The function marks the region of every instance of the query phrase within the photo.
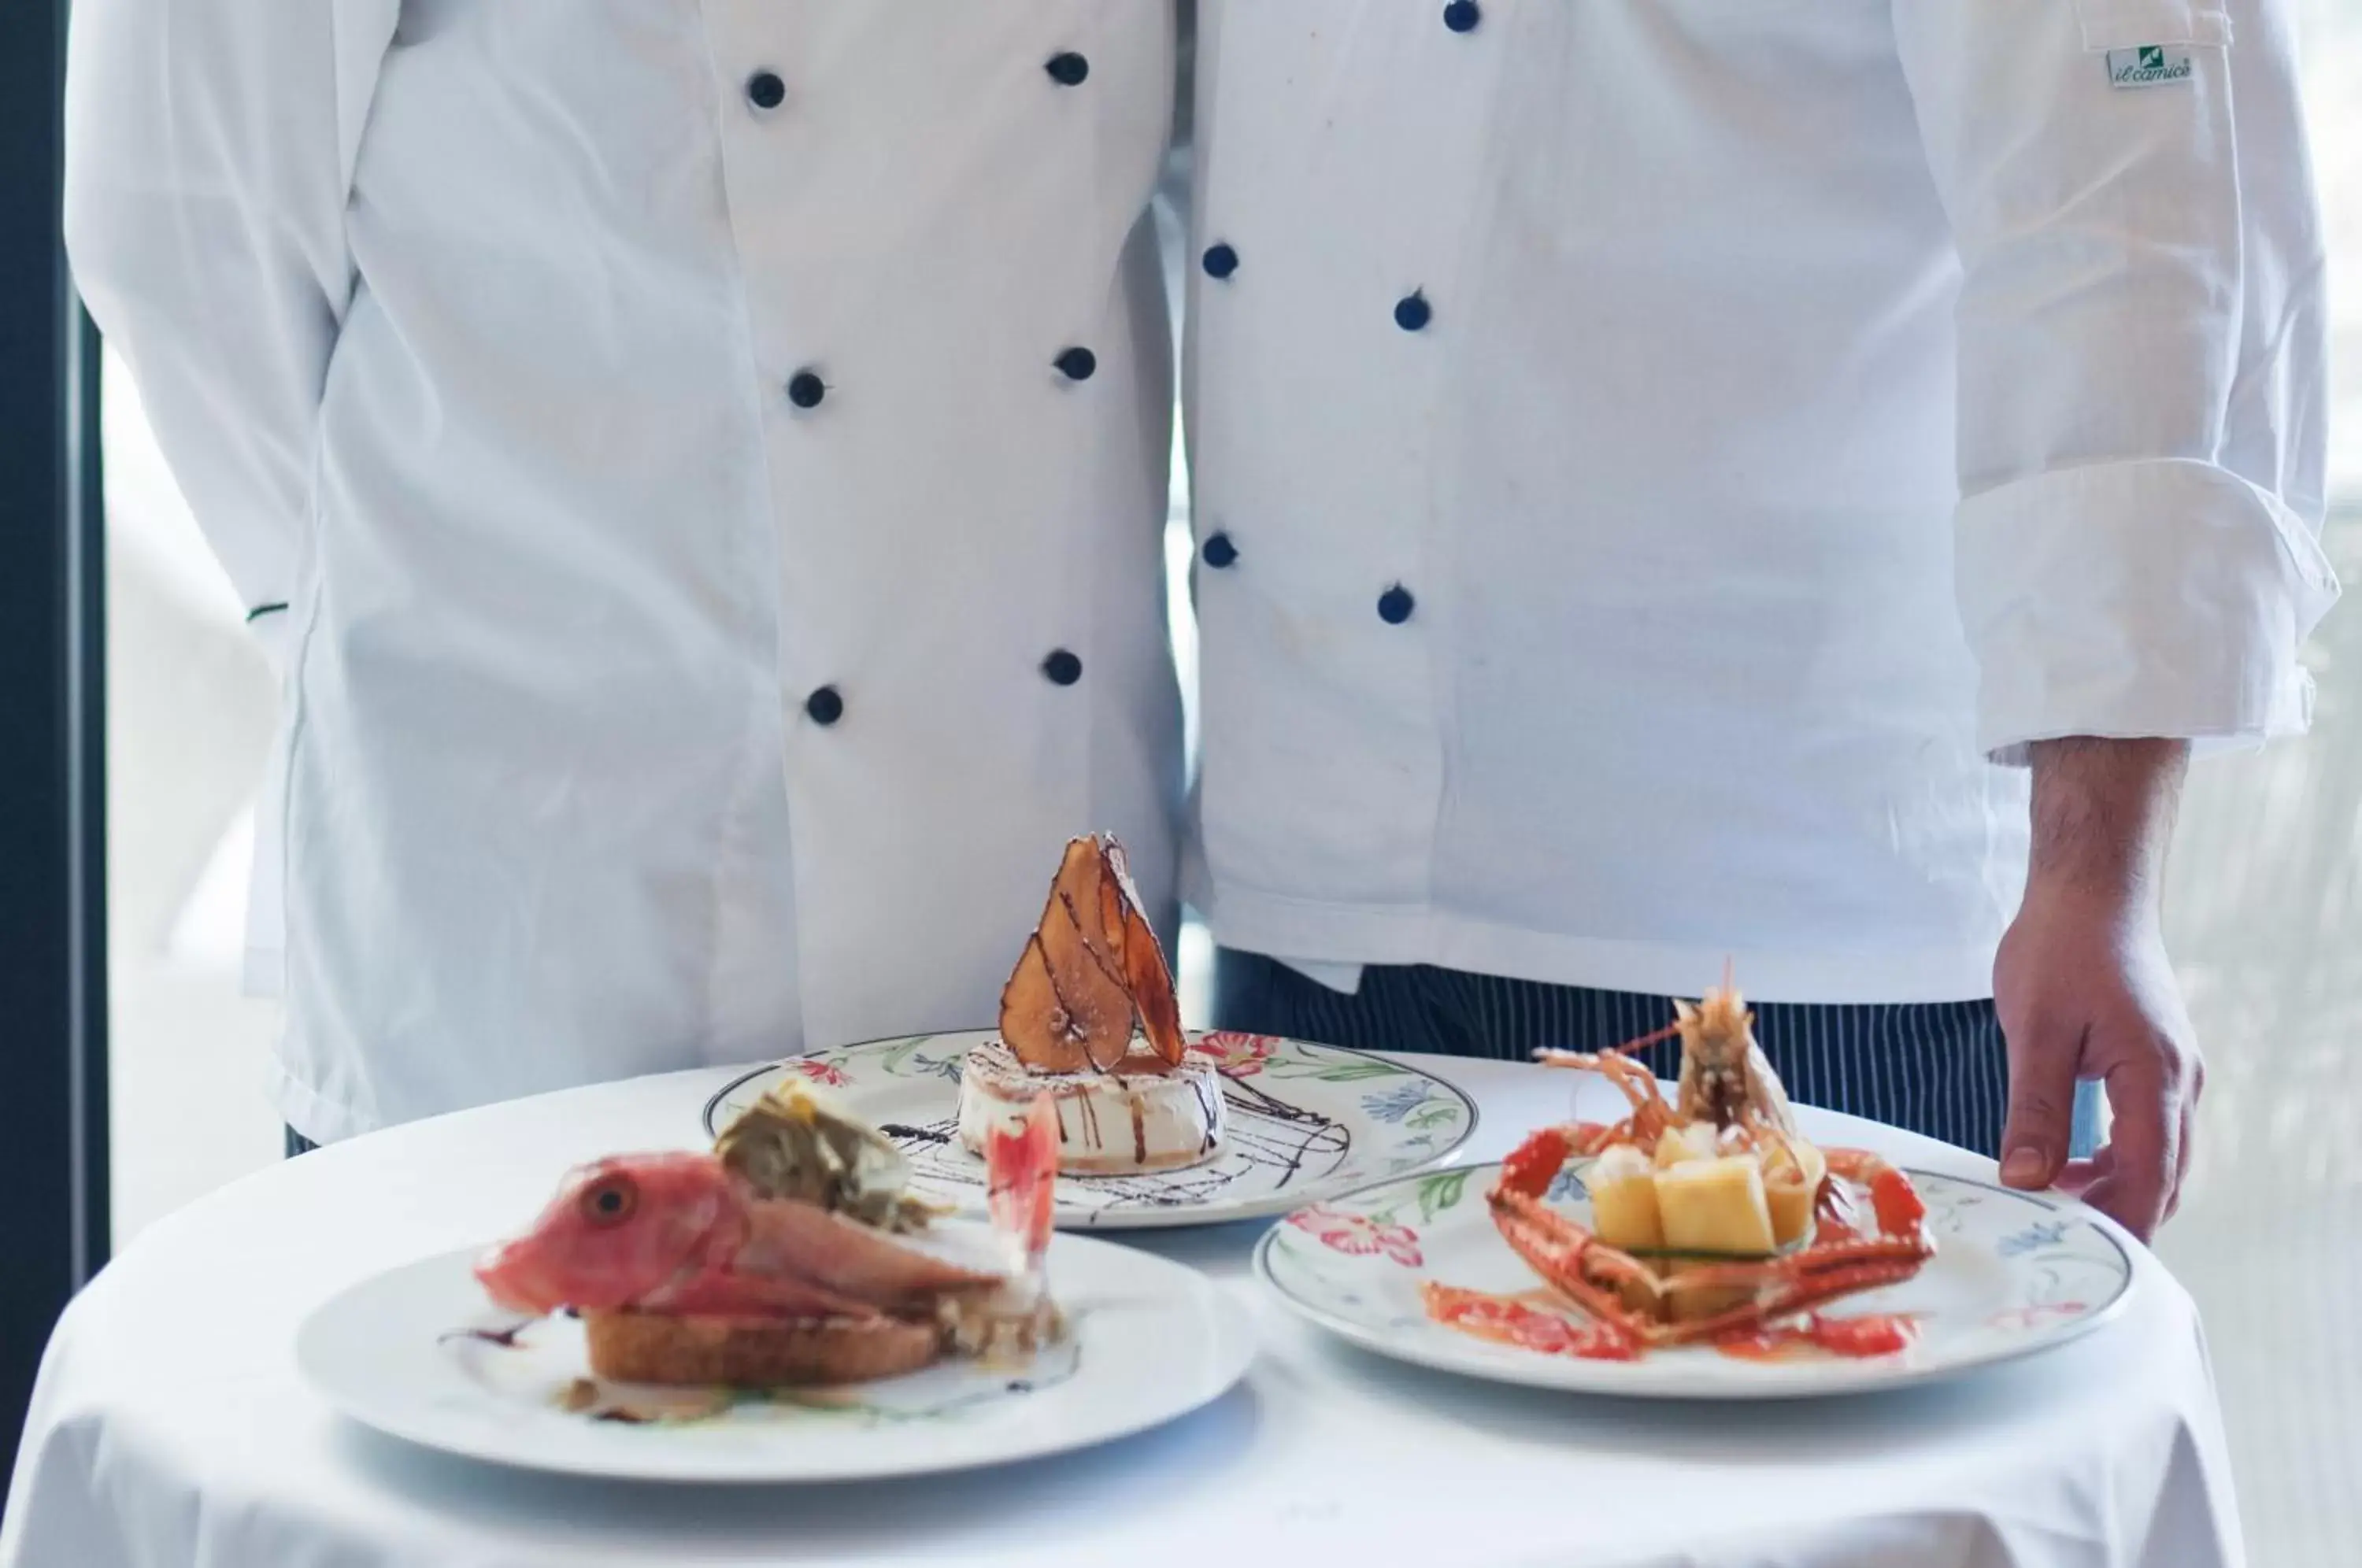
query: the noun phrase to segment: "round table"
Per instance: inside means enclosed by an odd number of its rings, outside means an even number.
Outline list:
[[[304,1314],[339,1288],[391,1264],[482,1241],[535,1213],[567,1166],[612,1151],[697,1145],[700,1107],[729,1073],[696,1072],[566,1092],[408,1125],[312,1154],[222,1189],[149,1230],[72,1304],[49,1346],[0,1531],[5,1568],[103,1568],[186,1563],[283,1568],[725,1562],[1106,1564],[1663,1564],[2082,1563],[2192,1568],[2241,1561],[2235,1507],[2200,1325],[2188,1297],[2146,1252],[2131,1309],[2084,1342],[1943,1385],[1834,1401],[1749,1406],[1648,1404],[1496,1387],[1398,1365],[1335,1342],[1268,1301],[1247,1270],[1257,1225],[1138,1235],[1139,1244],[1200,1267],[1253,1305],[1263,1350],[1247,1380],[1206,1410],[1151,1433],[1063,1458],[927,1480],[814,1487],[668,1487],[575,1480],[491,1468],[410,1447],[345,1422],[297,1381],[291,1347]],[[1529,1127],[1565,1115],[1568,1078],[1521,1065],[1422,1060],[1476,1096],[1483,1121],[1461,1159],[1495,1159]],[[1826,1142],[1872,1145],[1917,1165],[1992,1179],[1990,1161],[1848,1119],[1807,1111],[1805,1125]]]

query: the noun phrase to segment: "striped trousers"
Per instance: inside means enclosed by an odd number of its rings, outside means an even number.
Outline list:
[[[1652,1032],[1672,1021],[1667,998],[1479,975],[1425,966],[1366,967],[1356,994],[1339,993],[1269,957],[1224,948],[1216,955],[1214,1012],[1216,1026],[1363,1049],[1386,1049],[1521,1061],[1541,1047],[1597,1051]],[[1904,1128],[1986,1154],[1997,1154],[2006,1110],[2007,1066],[2003,1034],[1991,1000],[1909,1004],[1754,1003],[1758,1039],[1793,1099]],[[1638,1054],[1662,1078],[1677,1074],[1679,1043],[1667,1041]]]

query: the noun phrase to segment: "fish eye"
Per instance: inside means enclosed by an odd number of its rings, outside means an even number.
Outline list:
[[[582,1217],[593,1226],[610,1226],[621,1223],[632,1214],[636,1205],[636,1187],[629,1177],[618,1175],[602,1179],[586,1189],[580,1200]]]

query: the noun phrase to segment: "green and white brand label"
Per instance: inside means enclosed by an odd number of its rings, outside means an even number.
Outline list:
[[[2105,57],[2111,84],[2117,88],[2142,88],[2189,82],[2194,71],[2189,49],[2160,45],[2144,45],[2137,48],[2110,50]]]

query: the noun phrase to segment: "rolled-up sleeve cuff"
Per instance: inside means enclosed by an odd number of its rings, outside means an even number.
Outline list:
[[[2031,476],[1965,499],[1957,516],[1958,591],[1968,639],[1980,666],[1979,741],[1997,762],[2022,766],[2030,742],[2067,736],[2185,738],[2206,745],[2252,745],[2309,726],[2312,687],[2296,651],[2340,592],[2337,581],[2311,529],[2277,497],[2212,462],[2164,459],[2092,465]]]

